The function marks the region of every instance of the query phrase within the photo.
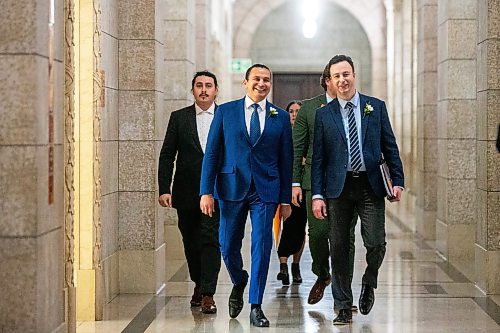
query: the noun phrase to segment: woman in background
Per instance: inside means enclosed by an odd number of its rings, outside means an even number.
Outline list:
[[[307,215],[305,201],[303,201],[300,207],[292,206],[292,212],[290,217],[283,224],[283,228],[281,238],[278,249],[278,254],[280,265],[280,271],[277,276],[277,279],[282,281],[283,285],[289,285],[290,281],[287,262],[289,256],[293,256],[291,268],[293,283],[302,283],[302,278],[300,272],[299,262],[304,248],[305,240],[305,232],[307,220]],[[293,127],[298,111],[299,112],[301,105],[300,101],[293,100],[287,105],[286,110],[290,115],[291,126]]]

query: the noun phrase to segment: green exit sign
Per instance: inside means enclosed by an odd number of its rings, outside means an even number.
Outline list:
[[[233,58],[231,62],[231,69],[232,73],[245,73],[248,68],[252,65],[252,62],[250,58]]]

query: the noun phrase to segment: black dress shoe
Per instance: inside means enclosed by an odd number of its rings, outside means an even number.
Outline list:
[[[257,306],[257,308],[252,309],[250,313],[250,321],[251,325],[258,327],[269,327],[269,322],[267,318],[265,316],[261,308]]]
[[[236,318],[239,314],[243,308],[244,303],[243,302],[243,297],[245,286],[246,285],[242,286],[233,286],[229,299],[229,314],[231,318]]]
[[[366,284],[363,284],[362,287],[360,296],[359,301],[359,310],[363,315],[367,315],[371,310],[373,306],[375,298],[374,293],[374,289],[370,286]]]
[[[333,324],[336,325],[344,325],[348,324],[352,322],[352,311],[349,309],[342,309],[341,311],[340,309],[338,316],[333,320]]]

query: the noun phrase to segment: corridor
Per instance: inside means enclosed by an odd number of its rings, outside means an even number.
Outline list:
[[[264,297],[263,308],[271,323],[270,328],[256,329],[249,324],[249,305],[245,304],[243,311],[236,319],[229,319],[227,301],[232,287],[224,265],[222,267],[215,299],[218,309],[217,315],[203,315],[198,308],[191,309],[189,305],[193,284],[189,281],[185,260],[167,260],[167,285],[159,296],[122,294],[105,306],[105,319],[100,322],[78,322],[77,333],[146,332],[219,332],[288,332],[304,332],[405,333],[443,333],[500,332],[500,295],[485,297],[470,280],[436,254],[433,242],[425,241],[411,231],[407,222],[413,223],[413,217],[404,217],[405,224],[388,218],[386,231],[388,244],[386,256],[380,272],[375,304],[370,314],[365,316],[355,312],[351,326],[333,326],[333,298],[328,287],[323,300],[314,305],[307,304],[307,296],[316,278],[310,270],[311,258],[307,246],[301,261],[303,284],[284,286],[276,278],[279,267],[276,257],[272,258],[267,287]],[[358,224],[356,247],[356,257],[353,289],[355,300],[359,297],[361,276],[364,270],[364,253]],[[248,270],[249,248],[249,223],[247,223],[247,234],[244,241],[245,265]]]

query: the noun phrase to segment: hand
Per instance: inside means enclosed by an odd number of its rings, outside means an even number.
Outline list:
[[[316,218],[320,220],[324,220],[327,215],[327,210],[326,205],[323,199],[314,199],[312,203],[312,210],[313,214]]]
[[[302,202],[302,190],[300,186],[293,186],[292,189],[292,202],[295,206],[299,207],[301,202]]]
[[[158,199],[159,204],[164,207],[168,207],[171,208],[172,206],[172,198],[171,194],[162,194]]]
[[[211,217],[212,217],[214,210],[214,199],[212,195],[210,194],[204,194],[206,195],[202,195],[200,201],[200,208],[203,214],[207,215]]]
[[[284,221],[291,215],[291,206],[289,205],[282,205],[284,204],[280,205],[279,214],[281,219]]]
[[[402,194],[403,190],[398,186],[394,186],[393,189],[394,197],[387,199],[391,202],[399,202],[401,199]]]

